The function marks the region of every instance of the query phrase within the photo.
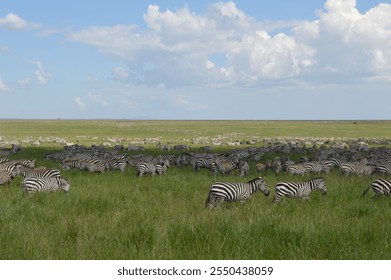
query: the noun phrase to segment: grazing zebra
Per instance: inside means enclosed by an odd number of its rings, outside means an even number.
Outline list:
[[[374,197],[376,198],[382,196],[382,195],[391,197],[391,181],[383,178],[379,178],[381,179],[374,180],[368,188],[363,192],[362,196],[364,196],[371,187],[374,192],[375,194]]]
[[[58,169],[50,168],[45,168],[47,167],[32,169],[22,166],[20,167],[19,175],[26,178],[27,177],[41,177],[39,178],[46,177],[60,177],[61,175],[59,170]]]
[[[375,168],[374,166],[367,165],[362,163],[358,163],[354,162],[355,163],[344,163],[340,166],[340,170],[341,174],[349,175],[350,173],[355,174],[360,176],[364,175],[365,176],[371,175]]]
[[[242,161],[238,163],[240,164],[239,165],[240,177],[243,177],[249,173],[250,169],[250,167],[247,161]]]
[[[387,164],[381,164],[377,165],[374,171],[374,173],[377,172],[375,173],[380,173],[384,175],[387,174],[391,174],[391,165]]]
[[[22,150],[22,147],[19,145],[12,144],[12,147],[10,148],[0,148],[0,155],[3,156],[10,156],[11,154],[15,154]]]
[[[305,168],[304,164],[290,164],[287,168],[286,172],[289,174],[294,175],[300,175],[304,176],[305,172],[306,172],[306,168]]]
[[[61,189],[66,193],[68,193],[70,188],[70,184],[67,180],[62,177],[48,177],[42,178],[32,177],[28,177],[23,180],[21,184],[24,191],[26,193],[30,195],[37,192],[54,192],[60,189]]]
[[[157,164],[153,162],[139,162],[137,166],[137,177],[140,177],[147,173],[152,174],[153,177],[157,172]],[[160,175],[159,172],[158,174]]]
[[[234,161],[230,160],[225,160],[215,159],[211,164],[211,171],[213,175],[217,175],[220,172],[225,175],[225,174],[229,174],[232,170],[238,169],[238,163]]]
[[[13,173],[5,170],[0,170],[0,185],[8,184],[9,185],[11,181],[15,176]]]
[[[329,173],[329,169],[325,168],[325,165],[320,162],[309,161],[304,163],[305,172],[308,173],[316,173],[320,174],[323,170],[324,171],[327,173]]]
[[[258,177],[248,182],[237,182],[233,183],[227,182],[217,182],[213,184],[210,189],[209,194],[206,200],[205,207],[218,206],[225,201],[229,202],[240,201],[243,205],[249,197],[251,195],[256,191],[259,190],[266,196],[269,196],[269,192],[266,181],[262,177]]]
[[[271,167],[273,171],[275,174],[279,174],[282,170],[282,164],[280,158],[275,158],[273,162],[272,163]]]
[[[126,168],[127,164],[126,160],[124,159],[111,158],[111,159],[106,160],[105,165],[107,170],[119,170],[122,172],[124,172],[125,168]]]
[[[321,178],[316,178],[301,182],[291,182],[281,181],[276,184],[276,188],[275,195],[273,202],[278,203],[285,197],[301,197],[306,200],[308,200],[310,194],[313,190],[318,189],[325,195],[327,194],[326,184],[325,180],[322,176]]]

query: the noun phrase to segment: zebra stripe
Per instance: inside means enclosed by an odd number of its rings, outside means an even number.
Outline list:
[[[230,159],[225,159],[221,160],[219,159],[215,159],[211,164],[211,170],[212,174],[217,175],[215,174],[221,173],[225,175],[225,174],[229,174],[232,170],[238,169],[238,162],[235,161]]]
[[[265,196],[269,196],[269,192],[266,181],[262,177],[258,177],[248,182],[236,182],[232,183],[228,182],[217,182],[213,184],[210,189],[209,194],[206,200],[205,207],[217,206],[225,201],[230,202],[239,201],[244,204],[251,194],[258,190],[263,192]]]
[[[12,173],[5,170],[0,170],[0,185],[9,184],[10,184],[11,180],[15,177]]]
[[[310,173],[318,173],[318,174],[324,171],[327,173],[329,172],[329,170],[325,165],[320,162],[309,161],[304,163],[305,172]]]
[[[106,169],[111,170],[119,170],[123,173],[127,165],[127,163],[125,159],[121,159],[111,158],[113,159],[108,159],[106,162]]]
[[[288,166],[286,171],[288,174],[295,175],[304,175],[306,171],[304,164],[292,164]]]
[[[370,166],[365,164],[353,162],[354,163],[344,163],[340,166],[340,170],[341,174],[349,175],[350,173],[361,176],[364,175],[371,175],[371,174],[375,168],[375,167]]]
[[[26,193],[30,195],[37,192],[54,192],[60,189],[62,189],[65,193],[69,193],[70,186],[69,182],[65,179],[61,177],[50,177],[42,178],[32,177],[28,177],[23,180],[21,184],[24,191]]]
[[[275,196],[273,202],[278,203],[285,197],[301,197],[307,201],[311,192],[316,189],[319,189],[324,195],[327,194],[325,179],[322,177],[320,178],[316,178],[301,182],[290,182],[282,181],[277,183],[276,186]]]
[[[383,178],[379,178],[381,179],[374,180],[368,188],[363,192],[362,196],[364,196],[371,187],[375,194],[374,195],[375,199],[377,197],[383,196],[382,195],[391,197],[391,181],[388,180]]]
[[[49,168],[43,167],[45,168],[31,169],[27,168],[23,166],[21,166],[19,171],[19,175],[26,178],[27,177],[38,177],[42,178],[43,177],[60,177],[61,175],[59,169]]]
[[[137,177],[140,177],[147,173],[152,175],[153,177],[157,172],[157,165],[153,162],[139,162],[137,166]]]

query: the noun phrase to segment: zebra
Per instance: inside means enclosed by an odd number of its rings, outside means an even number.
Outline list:
[[[376,167],[372,166],[361,163],[353,162],[355,163],[344,163],[340,166],[340,170],[341,174],[349,175],[350,173],[355,174],[360,176],[364,175],[369,176],[367,175],[371,175],[375,168]]]
[[[266,196],[270,194],[266,181],[262,177],[258,177],[253,179],[248,182],[232,182],[234,183],[226,182],[217,182],[211,185],[210,191],[205,203],[205,207],[218,206],[225,201],[229,202],[240,201],[243,205],[249,197],[255,192],[259,190]]]
[[[105,161],[105,165],[107,170],[119,170],[123,173],[127,165],[127,163],[125,159],[122,159],[112,158]]]
[[[381,164],[377,165],[374,171],[374,173],[377,172],[375,173],[380,173],[384,175],[387,174],[391,174],[391,165],[387,164]]]
[[[288,174],[295,175],[300,175],[304,176],[305,172],[306,172],[306,168],[305,168],[304,164],[291,164],[287,167],[286,171]]]
[[[316,178],[301,182],[291,182],[281,181],[276,184],[275,196],[273,202],[278,203],[285,197],[301,197],[305,200],[308,200],[310,194],[313,190],[318,189],[322,192],[323,196],[327,194],[326,183],[324,177],[319,177],[321,178]]]
[[[139,162],[137,166],[137,177],[141,177],[145,174],[148,173],[152,174],[153,177],[156,173],[157,174],[161,175],[157,172],[157,164],[153,162]]]
[[[10,148],[0,148],[0,155],[3,156],[10,156],[11,154],[15,154],[21,151],[22,149],[23,148],[19,145],[12,144],[12,147]]]
[[[14,173],[4,170],[0,170],[0,185],[8,184],[8,186],[9,186],[12,179],[15,178],[16,175]]]
[[[375,193],[374,198],[377,198],[383,195],[391,197],[391,181],[383,178],[379,178],[381,179],[374,180],[368,188],[363,192],[362,196],[364,196],[371,187],[374,192]]]
[[[220,172],[225,175],[225,174],[229,174],[232,170],[238,169],[238,163],[234,161],[230,160],[225,160],[215,159],[211,164],[211,171],[213,175],[217,175]]]
[[[21,185],[25,193],[29,195],[31,195],[37,192],[54,192],[60,189],[61,189],[66,193],[68,193],[70,189],[70,184],[65,178],[61,177],[47,177],[43,178],[33,177],[27,177],[29,178],[25,178],[22,182]]]
[[[274,173],[277,175],[282,171],[282,164],[280,158],[276,157],[273,161],[271,167]]]
[[[329,173],[329,169],[326,168],[325,165],[320,162],[310,161],[304,163],[305,172],[308,173],[318,173],[318,174],[324,171],[327,173]]]
[[[20,168],[19,175],[26,178],[27,177],[41,177],[39,178],[46,177],[60,177],[61,175],[59,170],[58,169],[50,168],[45,167],[41,168],[32,169],[21,166]]]
[[[242,161],[238,163],[240,164],[239,165],[240,177],[243,177],[249,173],[250,169],[250,167],[247,161]]]

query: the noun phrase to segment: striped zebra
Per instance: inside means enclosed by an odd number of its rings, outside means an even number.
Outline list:
[[[244,177],[245,176],[249,173],[250,169],[250,167],[247,161],[240,161],[239,164],[240,177]]]
[[[234,161],[230,160],[225,160],[215,159],[211,164],[211,171],[213,175],[217,175],[219,173],[225,174],[229,174],[232,170],[238,169],[238,163]]]
[[[391,165],[389,164],[378,164],[375,169],[374,172],[379,173],[383,175],[387,174],[391,174]]]
[[[78,158],[70,158],[72,159],[67,159],[62,162],[61,166],[64,170],[68,170],[72,168],[76,168],[81,170],[85,170],[89,172],[97,172],[102,173],[106,170],[106,166],[104,162],[101,161],[96,159]]]
[[[306,174],[307,173],[315,173],[319,174],[323,171],[325,171],[327,173],[329,173],[329,169],[322,163],[320,162],[311,161],[307,162],[304,162],[304,166]]]
[[[0,185],[2,185],[6,184],[10,185],[11,180],[15,178],[16,175],[11,172],[4,170],[0,170]]]
[[[287,167],[286,171],[288,174],[295,175],[300,175],[304,176],[305,172],[306,172],[306,168],[305,168],[304,164],[291,164]]]
[[[127,165],[127,163],[125,159],[122,159],[112,158],[105,161],[106,169],[109,170],[119,170],[122,172],[124,172]]]
[[[368,188],[363,192],[362,196],[364,196],[371,187],[374,192],[374,197],[377,198],[383,195],[391,197],[391,181],[383,178],[379,178],[381,179],[374,180]]]
[[[54,192],[60,189],[61,189],[66,193],[68,193],[70,188],[70,184],[67,180],[62,177],[48,177],[42,178],[32,177],[28,177],[23,180],[21,184],[24,192],[30,195],[31,195],[37,192]]]
[[[61,175],[59,170],[57,169],[44,167],[42,168],[38,168],[32,169],[22,166],[21,166],[18,174],[25,178],[28,177],[40,177],[38,178],[47,177],[60,177]]]
[[[12,147],[10,148],[0,148],[0,155],[3,156],[10,156],[11,154],[15,154],[21,151],[22,149],[23,148],[19,145],[12,144]]]
[[[156,174],[161,174],[163,169],[163,166],[159,167],[157,166],[159,165],[153,162],[139,162],[137,166],[137,177],[141,177],[145,174],[152,174],[153,177]],[[159,168],[159,173],[158,171]]]
[[[249,197],[255,192],[259,189],[265,196],[269,196],[269,192],[267,184],[265,180],[261,177],[258,177],[248,182],[236,182],[232,183],[228,182],[217,182],[213,184],[210,189],[209,194],[206,200],[205,207],[218,206],[225,201],[229,202],[240,201],[243,205]]]
[[[273,202],[278,204],[285,197],[301,197],[308,201],[310,193],[314,190],[319,189],[325,196],[327,193],[325,178],[321,177],[319,178],[311,179],[306,181],[300,182],[291,182],[281,181],[276,184],[275,196]]]
[[[345,174],[346,176],[350,174],[353,174],[361,176],[368,176],[372,174],[376,167],[374,166],[368,165],[358,162],[347,162],[349,163],[344,163],[340,166],[340,170],[341,174]]]

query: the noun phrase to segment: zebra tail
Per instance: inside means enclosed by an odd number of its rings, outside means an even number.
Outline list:
[[[365,195],[371,187],[371,185],[363,192],[362,197],[366,196]]]

